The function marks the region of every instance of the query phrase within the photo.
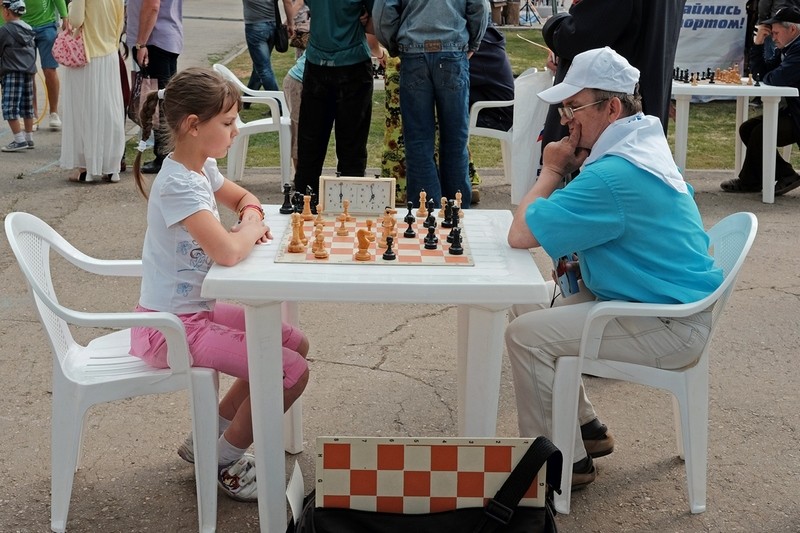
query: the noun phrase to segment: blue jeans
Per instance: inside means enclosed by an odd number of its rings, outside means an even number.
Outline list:
[[[469,65],[466,52],[439,52],[437,53],[402,54],[400,69],[400,104],[406,156],[407,184],[408,199],[418,205],[420,191],[424,189],[428,199],[433,199],[437,206],[442,195],[453,200],[458,190],[462,192],[462,207],[469,207],[471,202],[471,186],[468,171],[469,75]],[[435,124],[438,116],[439,130],[439,163],[438,170],[434,156]]]
[[[245,23],[245,36],[248,49],[253,65],[253,69],[248,84],[248,89],[259,90],[262,86],[266,90],[278,90],[277,82],[271,64],[271,55],[274,45],[274,38],[276,27],[275,22]]]

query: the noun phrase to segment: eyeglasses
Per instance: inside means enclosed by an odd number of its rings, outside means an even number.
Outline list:
[[[602,99],[597,101],[574,108],[569,106],[558,107],[558,111],[561,118],[565,118],[571,121],[574,117],[574,113],[582,109],[599,104],[607,100],[608,99]]]

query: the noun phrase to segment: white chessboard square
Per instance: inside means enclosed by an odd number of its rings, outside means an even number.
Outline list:
[[[484,472],[484,457],[485,451],[483,446],[459,446],[458,451],[458,470],[462,472]]]
[[[350,455],[351,463],[351,469],[358,470],[377,470],[377,459],[378,447],[371,443],[365,442],[356,442],[351,444],[351,451]]]
[[[431,449],[429,445],[420,446],[408,445],[404,447],[404,458],[406,469],[411,469],[421,471],[429,471],[431,467]]]
[[[454,497],[457,495],[458,473],[453,471],[431,471],[431,497]]]
[[[377,472],[377,494],[381,496],[403,496],[404,476],[404,472],[400,470],[392,471],[385,470]]]

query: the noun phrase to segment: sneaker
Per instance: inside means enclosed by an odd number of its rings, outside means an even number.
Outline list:
[[[183,443],[179,446],[177,450],[177,454],[186,462],[194,464],[193,445],[193,437],[191,431]]]
[[[13,152],[20,151],[28,149],[28,142],[24,140],[22,141],[12,141],[7,145],[2,147],[2,152]]]
[[[588,456],[580,461],[573,463],[572,484],[572,491],[581,490],[593,482],[594,482],[597,476],[597,470],[594,465],[591,456]]]
[[[57,131],[61,130],[62,126],[62,121],[57,113],[50,113],[49,118],[49,126],[50,130]]]
[[[595,419],[581,426],[581,435],[586,452],[590,457],[595,458],[606,456],[613,452],[615,442],[613,437],[608,430],[606,425],[602,424],[596,417]]]
[[[27,148],[29,149],[33,149],[35,148],[35,144],[33,140],[28,140],[27,143]]]
[[[252,454],[245,453],[240,459],[230,465],[219,468],[218,480],[218,484],[222,491],[234,500],[245,502],[253,502],[257,501],[257,487],[256,478],[255,459]]]
[[[115,183],[119,182],[120,181],[120,177],[119,173],[109,173],[111,174],[107,174],[103,175],[103,180],[108,182]]]

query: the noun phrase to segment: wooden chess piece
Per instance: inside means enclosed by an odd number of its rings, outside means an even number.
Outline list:
[[[314,219],[314,216],[311,211],[311,195],[303,195],[303,204],[302,217],[304,221],[310,221]]]
[[[452,235],[452,241],[451,245],[448,250],[448,253],[452,255],[463,255],[462,239],[461,234],[461,228],[453,228]]]
[[[293,212],[292,217],[292,237],[290,242],[287,248],[287,252],[292,253],[300,253],[305,252],[305,247],[300,238],[300,229],[302,221],[297,218],[297,214]]]
[[[377,246],[382,249],[387,248],[387,239],[392,233],[396,224],[395,220],[392,216],[386,215],[382,218],[381,228],[382,226],[382,234]]]
[[[438,243],[438,238],[435,234],[436,228],[435,224],[428,227],[428,232],[424,239],[424,248],[430,250],[436,250]]]
[[[370,242],[374,242],[375,238],[375,234],[364,228],[357,230],[356,235],[358,243],[358,250],[354,256],[357,261],[367,261],[371,260],[373,256],[369,251]]]
[[[329,252],[325,249],[324,240],[324,236],[321,232],[316,235],[315,242],[316,249],[314,252],[314,257],[317,259],[325,259],[329,257]]]
[[[445,211],[447,203],[447,198],[443,196],[440,201],[441,201],[441,207],[438,213],[438,218],[444,218],[445,214]]]
[[[346,221],[349,222],[355,221],[355,217],[349,214],[349,210],[350,200],[346,199],[342,201],[343,207],[343,215],[346,217]]]
[[[315,220],[315,224],[324,224],[323,211],[323,207],[318,205],[317,210],[317,215]]]
[[[279,210],[279,213],[284,214],[290,214],[294,212],[294,206],[292,205],[290,196],[291,192],[291,185],[287,184],[283,186],[284,201],[282,205]]]
[[[421,189],[419,197],[419,207],[415,215],[419,218],[423,218],[427,216],[426,201],[427,193]]]
[[[396,259],[396,255],[393,249],[393,245],[394,239],[392,236],[388,236],[386,241],[387,247],[385,252],[383,253],[382,258],[387,261],[392,261]]]
[[[295,215],[298,221],[298,225],[299,237],[301,241],[304,246],[308,244],[308,239],[305,233],[304,222],[302,214],[296,213]]]
[[[440,225],[444,228],[453,228],[452,217],[452,211],[455,204],[454,200],[450,199],[447,203],[445,210],[444,217]]]
[[[347,217],[347,215],[343,214],[338,217],[340,224],[336,231],[336,236],[345,236],[349,235],[349,231],[345,225]]]

